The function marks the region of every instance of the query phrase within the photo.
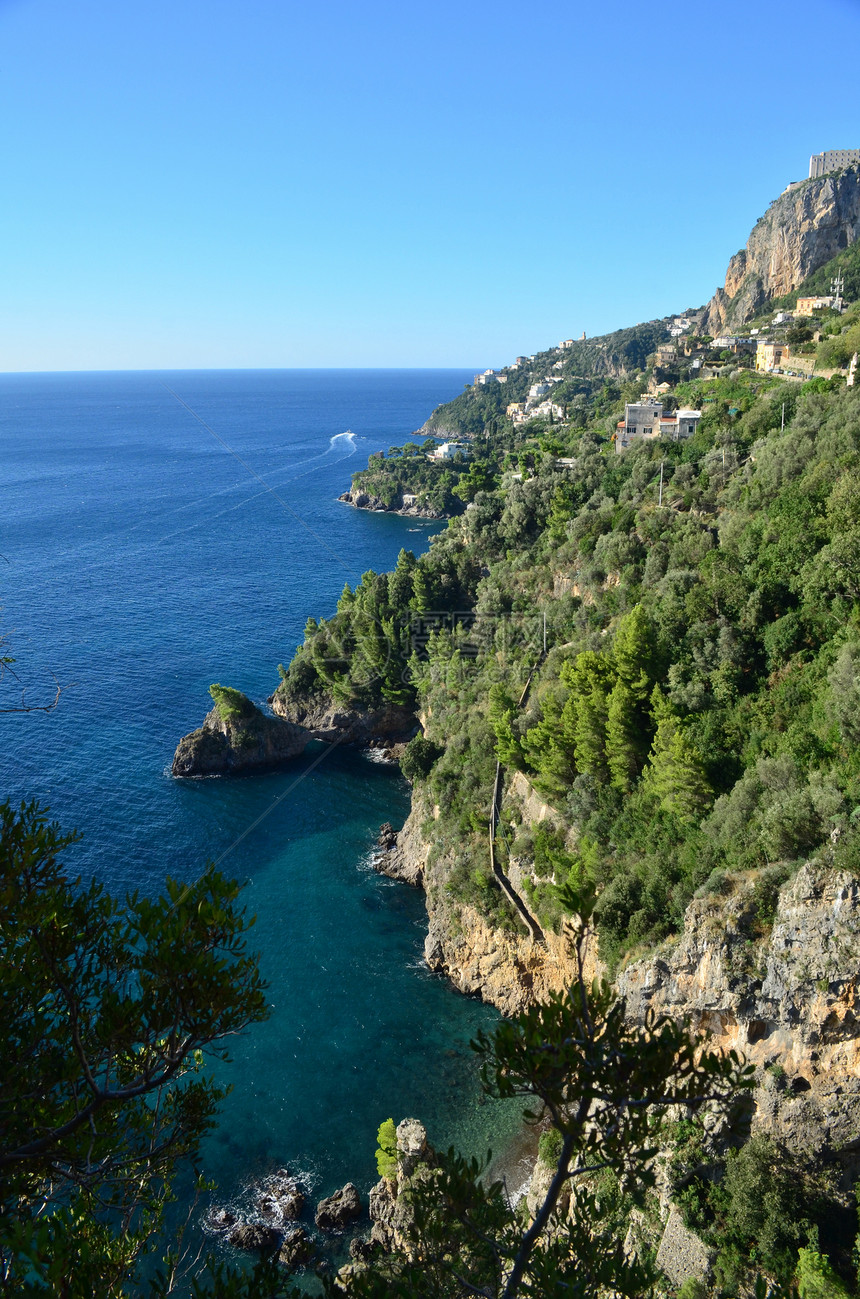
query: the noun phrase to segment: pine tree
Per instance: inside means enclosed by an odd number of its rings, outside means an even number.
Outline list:
[[[612,784],[623,792],[628,792],[640,771],[641,761],[641,730],[635,696],[625,681],[619,677],[608,698],[606,736],[606,757]]]
[[[416,566],[416,561],[413,552],[401,549],[394,571],[388,575],[388,602],[396,616],[402,616],[408,609],[413,593],[413,576]]]
[[[496,682],[489,689],[489,720],[496,737],[496,751],[497,757],[502,766],[523,767],[523,755],[521,745],[513,730],[513,720],[516,710],[516,704],[510,693],[502,683]]]
[[[566,676],[571,686],[574,710],[573,737],[576,767],[579,771],[603,778],[607,775],[606,748],[606,733],[608,714],[608,698],[612,680],[611,668],[604,656],[591,651],[587,651],[578,655],[573,668],[562,672],[563,680]]]
[[[656,634],[648,616],[641,604],[636,606],[620,620],[613,645],[613,656],[618,676],[623,680],[637,705],[645,706],[658,675],[658,652]]]
[[[654,690],[654,713],[657,720],[657,728],[645,776],[649,788],[659,798],[663,809],[685,820],[698,820],[712,801],[713,795],[706,777],[701,759],[696,749],[685,735],[677,719],[659,689]]]

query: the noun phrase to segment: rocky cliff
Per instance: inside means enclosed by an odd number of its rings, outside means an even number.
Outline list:
[[[625,968],[616,981],[626,999],[629,1014],[641,1021],[648,1010],[690,1020],[693,1026],[708,1031],[719,1045],[739,1050],[759,1069],[752,1131],[764,1130],[796,1151],[838,1162],[846,1176],[860,1167],[860,1001],[860,879],[816,861],[802,866],[778,894],[772,924],[761,920],[761,876],[740,876],[725,883],[728,892],[695,899],[687,909],[684,932],[652,955]]]
[[[239,698],[230,712],[217,704],[206,716],[201,727],[182,738],[177,747],[172,766],[172,775],[183,777],[238,773],[246,770],[275,765],[301,755],[310,737],[305,728],[277,718],[268,717],[248,699],[237,692],[231,692]]]
[[[653,953],[621,970],[615,981],[632,1017],[642,1021],[649,1009],[688,1021],[727,1049],[739,1049],[758,1068],[753,1130],[763,1130],[798,1151],[840,1162],[846,1173],[860,1166],[860,879],[820,861],[805,864],[779,889],[778,876],[764,872],[725,877],[720,891],[695,899],[688,908],[683,932]],[[429,920],[424,956],[432,969],[445,973],[460,992],[481,997],[510,1015],[553,990],[568,989],[575,975],[571,935],[547,933],[542,945],[520,930],[495,928],[472,907],[454,902],[446,886],[448,863],[431,852],[433,810],[417,797],[405,826],[380,859],[385,874],[425,887]],[[595,947],[588,954],[588,978],[602,970]]]
[[[538,943],[520,926],[498,929],[473,907],[453,900],[448,887],[450,864],[444,857],[435,858],[431,851],[434,809],[414,795],[412,809],[402,830],[378,855],[375,864],[382,873],[425,890],[428,920],[424,954],[430,968],[446,975],[461,993],[479,997],[511,1016],[551,992],[567,989],[575,974],[573,950],[568,934],[546,933],[544,943]]]
[[[768,302],[797,288],[804,279],[860,237],[860,168],[853,166],[840,172],[803,182],[793,187],[777,198],[756,224],[745,247],[730,259],[723,289],[719,288],[705,308],[698,325],[699,332],[714,335],[752,319]]]
[[[344,743],[365,745],[380,741],[395,743],[408,738],[415,732],[417,724],[414,713],[410,709],[392,704],[387,704],[374,708],[336,703],[327,696],[311,694],[297,698],[279,689],[267,700],[278,718],[304,729],[308,737],[329,742],[339,740]]]

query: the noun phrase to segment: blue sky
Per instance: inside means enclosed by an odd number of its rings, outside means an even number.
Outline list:
[[[779,6],[725,0],[717,6],[677,3],[482,0],[300,4],[285,0],[153,0],[134,5],[104,0],[0,0],[1,199],[0,370],[221,367],[497,365],[576,333],[596,333],[702,303],[723,278],[727,261],[786,182],[806,176],[810,152],[860,145],[860,89],[853,65],[860,42],[860,0],[785,1]]]

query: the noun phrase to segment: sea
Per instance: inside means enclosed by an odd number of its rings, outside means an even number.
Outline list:
[[[319,762],[320,746],[282,769],[233,778],[177,780],[169,772],[175,745],[209,711],[211,683],[237,687],[263,706],[300,641],[307,618],[330,615],[345,584],[393,566],[402,547],[421,554],[442,525],[355,510],[336,500],[370,454],[407,440],[438,403],[454,397],[473,374],[464,370],[284,370],[0,375],[0,561],[3,651],[16,660],[0,681],[0,707],[35,709],[1,714],[0,796],[15,803],[35,798],[82,840],[64,854],[67,870],[119,894],[160,892],[167,876],[192,880],[210,859],[245,885],[244,901],[257,920],[251,935],[268,988],[270,1019],[230,1044],[232,1060],[219,1075],[233,1087],[203,1157],[219,1203],[242,1205],[261,1178],[283,1166],[301,1176],[313,1200],[352,1180],[364,1194],[375,1180],[376,1132],[382,1120],[418,1117],[436,1146],[476,1154],[499,1150],[519,1130],[519,1108],[485,1098],[469,1039],[496,1023],[495,1011],[457,993],[421,959],[426,921],[422,894],[375,874],[370,859],[381,822],[403,824],[410,794],[396,767],[340,746]]]

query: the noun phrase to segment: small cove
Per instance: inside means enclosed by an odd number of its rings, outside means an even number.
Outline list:
[[[493,1010],[455,994],[423,965],[424,908],[420,894],[375,875],[368,861],[381,822],[402,823],[409,792],[396,770],[354,751],[337,750],[296,785],[313,752],[288,769],[234,780],[174,781],[167,772],[176,740],[203,719],[211,681],[234,685],[261,702],[277,684],[277,662],[288,662],[307,617],[330,613],[345,581],[394,565],[400,546],[422,550],[437,525],[349,510],[335,500],[370,453],[406,439],[435,405],[461,389],[465,371],[297,372],[0,376],[0,422],[5,454],[0,551],[8,557],[3,618],[34,703],[59,680],[64,688],[57,710],[5,719],[9,739],[0,758],[3,797],[41,799],[65,828],[78,827],[85,836],[67,860],[83,876],[95,875],[115,892],[159,890],[167,873],[185,879],[232,846],[222,868],[247,883],[246,900],[259,919],[251,937],[268,983],[273,1015],[266,1024],[232,1043],[227,1078],[234,1088],[206,1150],[206,1171],[219,1182],[221,1201],[239,1198],[249,1182],[284,1163],[304,1177],[314,1198],[351,1179],[365,1192],[374,1179],[375,1134],[383,1118],[420,1117],[434,1143],[479,1155],[506,1142],[517,1131],[519,1107],[492,1105],[481,1094],[469,1038],[496,1022]],[[162,378],[292,507],[287,511],[169,395]]]

